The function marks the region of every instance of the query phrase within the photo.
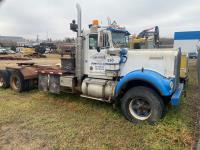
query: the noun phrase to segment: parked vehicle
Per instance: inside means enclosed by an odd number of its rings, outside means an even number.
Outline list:
[[[4,48],[0,48],[0,54],[3,55],[7,54],[6,49]]]
[[[5,51],[7,52],[5,53],[10,54],[15,54],[17,52],[12,51],[14,50],[9,49]]]
[[[54,52],[57,48],[55,44],[51,42],[43,42],[41,43],[37,43],[26,45],[22,48],[21,47],[21,51],[20,52],[24,54],[26,56],[35,56],[33,55],[37,56],[42,55],[46,53],[50,53]]]
[[[188,52],[188,57],[191,59],[197,59],[197,53],[195,52],[190,52],[189,54]]]
[[[7,70],[1,71],[0,73],[3,85],[10,83],[11,88],[16,91],[19,92],[30,89],[38,82],[38,88],[41,90],[59,94],[62,91],[77,94],[85,98],[107,102],[116,105],[120,105],[122,113],[126,119],[134,123],[139,123],[143,121],[146,121],[150,123],[156,123],[163,115],[166,108],[165,104],[170,102],[173,106],[177,106],[180,102],[183,86],[179,81],[180,75],[181,50],[169,49],[165,50],[161,49],[151,50],[146,49],[140,50],[134,50],[128,49],[128,41],[127,39],[130,34],[126,29],[119,26],[115,23],[108,26],[100,26],[97,20],[94,20],[90,26],[89,30],[83,30],[81,26],[81,9],[79,5],[77,5],[78,17],[77,16],[78,24],[74,20],[70,25],[70,29],[77,33],[76,54],[69,56],[63,56],[61,59],[61,68],[43,67],[36,66],[33,64],[20,64],[22,67],[7,67]]]

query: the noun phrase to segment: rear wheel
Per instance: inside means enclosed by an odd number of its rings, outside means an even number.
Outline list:
[[[19,72],[17,71],[13,72],[12,73],[10,79],[10,85],[13,90],[17,92],[21,92],[25,90],[25,83],[23,75]]]
[[[6,70],[0,70],[0,87],[3,88],[8,88],[9,86],[10,75],[8,71]]]
[[[149,88],[140,86],[141,87],[135,87],[129,90],[124,96],[121,100],[121,108],[122,112],[125,117],[125,118],[134,123],[139,123],[143,121],[147,121],[151,124],[153,124],[159,120],[162,116],[163,112],[163,107],[164,105],[162,100],[160,96],[153,90]]]

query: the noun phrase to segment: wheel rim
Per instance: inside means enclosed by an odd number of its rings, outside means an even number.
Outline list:
[[[143,98],[139,97],[137,98],[135,98],[131,99],[129,106],[129,110],[132,116],[139,120],[144,120],[148,119],[151,115],[151,107],[148,101]]]
[[[4,81],[2,76],[0,76],[0,87],[3,87]]]
[[[13,77],[12,80],[12,85],[13,89],[18,90],[20,87],[20,82],[18,78],[17,77]]]

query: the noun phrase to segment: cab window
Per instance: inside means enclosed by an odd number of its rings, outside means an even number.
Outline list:
[[[97,45],[98,41],[98,35],[96,34],[90,34],[89,37],[89,49],[97,49],[98,43]]]
[[[127,48],[128,47],[128,43],[129,39],[127,35],[125,33],[117,32],[112,32],[112,34],[113,46],[116,48]]]

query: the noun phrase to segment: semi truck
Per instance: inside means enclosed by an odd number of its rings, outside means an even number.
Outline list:
[[[129,37],[130,33],[126,29],[116,24],[111,24],[107,26],[101,26],[97,20],[94,20],[89,26],[89,30],[83,30],[82,25],[81,8],[79,4],[77,4],[77,24],[74,19],[70,25],[70,29],[77,33],[75,55],[62,56],[61,61],[61,67],[41,66],[27,63],[25,64],[21,64],[17,67],[8,67],[4,70],[0,70],[0,86],[5,87],[11,86],[12,89],[18,92],[32,89],[36,85],[38,86],[39,90],[48,91],[53,93],[68,92],[76,94],[84,98],[107,102],[120,107],[122,113],[126,119],[133,123],[147,122],[154,125],[164,114],[168,103],[174,106],[179,105],[183,89],[183,85],[179,81],[180,71],[181,49],[155,49],[131,50],[128,46]]]

